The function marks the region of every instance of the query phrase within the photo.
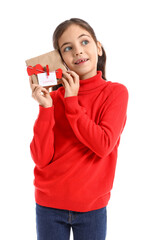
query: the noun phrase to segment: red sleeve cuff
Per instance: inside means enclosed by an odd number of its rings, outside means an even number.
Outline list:
[[[76,114],[80,109],[81,108],[78,102],[78,96],[71,96],[73,97],[68,97],[64,98],[64,101],[66,113],[72,114]]]
[[[38,116],[39,120],[46,121],[50,121],[53,116],[54,112],[54,105],[51,107],[45,108],[40,105],[39,106],[39,115]]]

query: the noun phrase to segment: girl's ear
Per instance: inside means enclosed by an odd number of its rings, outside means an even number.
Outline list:
[[[100,42],[98,40],[97,42],[97,47],[98,55],[101,56],[102,56],[103,52],[102,51],[102,46]]]

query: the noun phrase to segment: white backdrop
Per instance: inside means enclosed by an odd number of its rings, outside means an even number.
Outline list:
[[[160,137],[160,97],[159,93],[160,69],[160,38],[159,31],[160,13],[159,0],[136,0],[86,1],[25,1],[15,1],[2,2],[0,12],[1,35],[0,54],[1,77],[0,94],[1,111],[0,124],[1,152],[0,169],[0,216],[1,222],[0,239],[6,240],[11,239],[21,240],[36,239],[35,210],[33,179],[33,171],[34,165],[30,155],[29,146],[33,132],[33,125],[38,113],[38,105],[32,98],[26,71],[25,60],[52,50],[52,34],[57,25],[68,18],[77,17],[86,20],[94,29],[98,39],[102,42],[107,54],[107,80],[115,82],[120,82],[128,88],[129,94],[128,117],[126,126],[121,138],[115,179],[110,201],[107,208],[108,221],[107,226],[107,240],[114,240],[120,239],[127,240],[136,240],[147,239],[160,240],[159,228],[160,224],[160,155],[159,151]]]

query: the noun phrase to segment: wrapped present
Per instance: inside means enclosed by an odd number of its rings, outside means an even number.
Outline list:
[[[30,77],[31,75],[32,81],[33,83],[38,84],[44,87],[51,87],[61,83],[62,73],[63,69],[65,72],[67,69],[64,64],[58,51],[59,50],[54,50],[52,51],[33,58],[29,59],[25,61],[27,66],[27,72]]]

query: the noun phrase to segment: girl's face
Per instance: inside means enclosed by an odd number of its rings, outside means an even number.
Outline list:
[[[95,42],[89,32],[87,31],[83,28],[78,25],[73,24],[67,28],[60,38],[58,42],[61,53],[62,56],[64,61],[70,70],[76,72],[79,76],[81,80],[89,78],[95,76],[97,73],[97,69],[98,55],[100,56],[102,55],[102,51],[100,42],[95,43]]]

